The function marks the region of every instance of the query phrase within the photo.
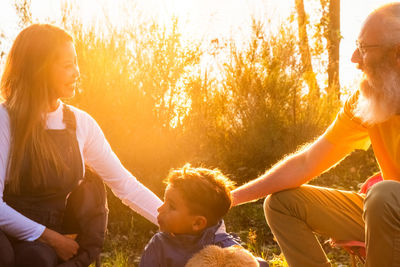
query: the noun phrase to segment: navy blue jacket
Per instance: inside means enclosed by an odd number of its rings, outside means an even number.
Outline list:
[[[222,219],[219,223],[213,226],[206,228],[201,235],[172,235],[168,233],[160,232],[156,233],[147,244],[142,255],[139,267],[183,267],[193,255],[208,245],[216,245],[223,248],[235,245],[240,245],[240,240],[237,238],[227,233],[225,227],[223,220]],[[259,260],[261,266],[268,266],[266,262],[262,260]]]

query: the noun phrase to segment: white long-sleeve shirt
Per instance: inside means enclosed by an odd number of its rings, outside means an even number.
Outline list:
[[[158,197],[143,185],[127,170],[123,166],[111,148],[97,122],[87,113],[74,107],[70,106],[75,115],[77,124],[76,133],[80,152],[83,160],[82,165],[86,164],[94,170],[112,190],[114,194],[122,200],[122,202],[155,224],[157,224],[157,208],[163,203]],[[6,204],[3,200],[4,185],[7,178],[6,173],[10,148],[10,125],[9,116],[4,104],[0,104],[0,229],[4,232],[21,240],[32,241],[40,237],[46,227],[33,221],[24,216]],[[62,104],[57,109],[47,115],[47,129],[65,129],[65,125],[62,121],[63,115]]]

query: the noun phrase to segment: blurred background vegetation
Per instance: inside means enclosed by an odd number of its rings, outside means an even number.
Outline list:
[[[110,24],[101,33],[95,25],[86,28],[73,16],[74,6],[64,5],[58,24],[71,32],[74,37],[81,74],[80,89],[74,98],[65,101],[88,112],[100,125],[112,147],[124,165],[144,184],[162,198],[164,188],[163,179],[171,168],[178,168],[189,162],[193,165],[220,169],[239,185],[258,176],[286,155],[318,137],[334,119],[342,104],[341,99],[347,92],[346,88],[340,88],[338,76],[338,59],[332,51],[332,42],[339,46],[340,32],[337,25],[332,26],[331,1],[321,1],[321,21],[313,24],[309,22],[301,1],[296,0],[296,12],[285,21],[278,30],[272,31],[263,22],[254,18],[251,39],[240,47],[230,39],[216,39],[209,41],[183,41],[176,18],[171,21],[171,27],[162,26],[153,21],[116,28]],[[104,266],[131,266],[137,263],[144,245],[157,228],[130,210],[109,192],[110,219],[108,235],[102,259]],[[276,266],[285,265],[279,257],[280,252],[265,221],[262,209],[262,199],[254,203],[236,207],[229,213],[226,219],[228,230],[239,234],[248,248],[256,254],[268,259]],[[358,190],[359,184],[378,169],[371,151],[356,151],[334,169],[312,181],[313,184],[324,185],[342,189]],[[15,4],[21,28],[31,23],[30,1],[18,0]],[[348,264],[348,257],[340,251],[332,249],[324,245],[329,256],[336,264]],[[321,74],[325,79],[316,81],[316,76]],[[307,36],[307,30],[315,34]]]

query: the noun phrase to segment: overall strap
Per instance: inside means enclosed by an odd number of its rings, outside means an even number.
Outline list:
[[[74,133],[76,132],[76,119],[75,115],[68,105],[64,104],[63,105],[63,122],[65,123],[67,131],[68,130],[69,130]]]
[[[48,139],[55,145],[54,149],[60,156],[63,168],[61,174],[56,170],[55,165],[50,162],[44,172],[44,178],[46,182],[33,186],[33,182],[36,174],[31,171],[31,166],[37,160],[30,155],[23,159],[27,161],[22,170],[21,182],[21,192],[16,194],[5,192],[3,198],[5,202],[19,212],[32,220],[52,229],[58,231],[62,231],[62,221],[64,214],[66,199],[69,193],[74,190],[82,179],[83,171],[82,159],[76,134],[76,121],[74,113],[67,105],[63,104],[63,121],[67,129],[61,130],[57,130],[47,129]]]

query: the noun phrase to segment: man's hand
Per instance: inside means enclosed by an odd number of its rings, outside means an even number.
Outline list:
[[[77,254],[79,247],[78,243],[74,240],[73,236],[69,235],[63,235],[50,229],[46,228],[42,235],[38,238],[38,241],[40,241],[54,248],[58,257],[62,259],[63,261],[67,261],[68,260]]]

